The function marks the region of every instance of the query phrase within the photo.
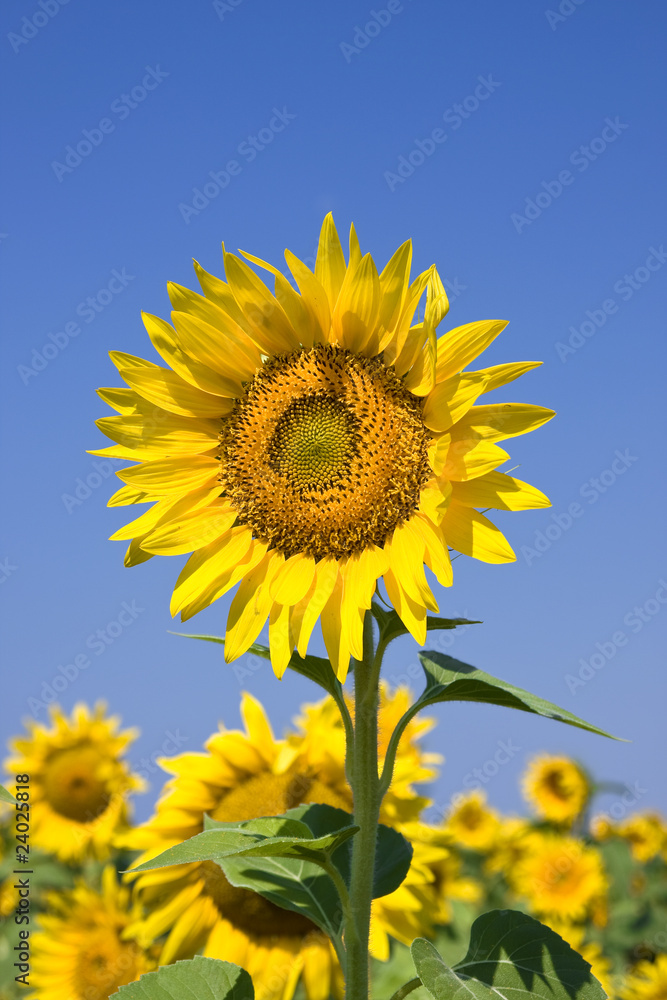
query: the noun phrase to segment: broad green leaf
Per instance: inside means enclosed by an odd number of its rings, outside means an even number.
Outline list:
[[[549,718],[613,739],[618,739],[605,731],[584,721],[568,711],[507,682],[498,679],[487,673],[444,654],[429,651],[419,654],[422,666],[426,674],[426,688],[410,711],[411,715],[425,707],[441,702],[452,701],[467,701],[493,704],[517,709]]]
[[[255,859],[239,857],[227,857],[220,860],[219,864],[231,885],[255,891],[280,907],[300,914],[310,920],[333,939],[340,935],[342,923],[342,911],[337,891],[331,878],[316,864],[295,858],[284,858],[280,857]]]
[[[220,864],[225,857],[241,857],[265,858],[270,857],[298,858],[321,864],[342,844],[358,831],[358,827],[349,826],[315,838],[307,825],[293,818],[277,817],[246,821],[242,824],[213,826],[175,846],[132,870],[137,872],[186,863],[210,861]]]
[[[459,977],[456,972],[445,963],[434,946],[427,939],[419,938],[412,943],[411,950],[415,968],[421,981],[435,1000],[449,1000],[471,998],[478,1000],[495,1000],[496,996],[507,997],[501,990],[497,993],[476,979]]]
[[[413,854],[413,848],[406,838],[396,830],[385,825],[381,824],[378,829],[373,890],[373,898],[378,898],[394,892],[403,882],[409,870]]]
[[[467,1000],[493,1000],[500,998],[540,997],[544,1000],[604,1000],[606,994],[591,973],[591,966],[557,934],[528,915],[516,911],[494,910],[478,918],[472,926],[469,949],[464,959],[451,968],[446,964],[433,945],[424,939],[416,939],[411,948],[416,972],[435,1000]]]
[[[399,887],[405,879],[411,863],[413,852],[412,846],[405,837],[393,828],[380,823],[378,830],[373,891],[373,898],[378,898],[389,894]],[[324,804],[311,804],[297,807],[287,812],[286,816],[298,818],[310,827],[314,836],[322,836],[325,831],[353,824],[353,817],[344,811]],[[348,887],[350,882],[351,841],[337,849],[332,858]]]
[[[385,646],[398,637],[408,634],[408,630],[394,609],[383,609],[375,600],[370,608],[380,630],[380,640]],[[463,625],[478,624],[482,622],[460,618],[448,619],[437,617],[427,616],[427,630],[433,631],[438,630],[449,630]]]
[[[145,974],[136,982],[123,986],[111,996],[120,1000],[195,1000],[253,1000],[254,990],[250,975],[243,969],[233,964],[216,959],[199,956],[189,960],[180,961]]]
[[[0,802],[4,802],[14,804],[16,803],[16,799],[14,797],[4,786],[0,785]]]

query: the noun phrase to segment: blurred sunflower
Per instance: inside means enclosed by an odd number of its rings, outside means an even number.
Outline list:
[[[526,836],[531,832],[532,828],[528,821],[517,817],[502,817],[493,843],[489,849],[488,855],[485,861],[485,870],[490,873],[501,874],[510,871],[527,851]]]
[[[590,797],[591,785],[585,773],[580,766],[567,757],[542,754],[534,758],[529,764],[522,779],[522,790],[525,798],[538,816],[548,821],[559,824],[571,824],[581,813]]]
[[[667,995],[667,954],[658,954],[653,962],[648,960],[639,962],[627,976],[618,992],[621,1000],[664,1000]]]
[[[619,824],[614,830],[616,834],[627,841],[630,845],[633,857],[639,862],[647,862],[661,853],[667,845],[667,831],[663,818],[656,813],[646,813],[633,816]]]
[[[486,794],[480,790],[475,790],[467,794],[458,796],[444,823],[443,828],[453,842],[464,848],[480,852],[488,852],[494,844],[500,827],[500,818],[496,811],[486,806]]]
[[[71,891],[50,893],[47,898],[49,911],[40,916],[40,929],[31,937],[32,965],[30,978],[33,1000],[105,1000],[122,986],[134,981],[156,966],[153,958],[135,943],[124,938],[124,931],[136,914],[130,910],[130,890],[118,884],[116,874],[110,865],[102,872],[100,893],[81,882]]]
[[[453,917],[451,900],[460,900],[472,903],[478,902],[483,897],[483,887],[474,879],[462,875],[462,860],[458,853],[452,849],[450,835],[441,828],[418,822],[414,822],[402,825],[401,830],[412,844],[416,855],[422,855],[427,861],[431,874],[433,891],[437,899],[437,912],[435,916],[435,923],[441,925],[450,923]]]
[[[346,809],[352,812],[352,794],[345,775],[345,733],[339,710],[332,699],[328,697],[315,704],[302,706],[302,715],[296,720],[297,733],[287,740],[299,748],[300,756],[318,776],[346,802]],[[390,787],[382,803],[380,821],[386,824],[396,826],[416,819],[429,802],[415,791],[414,785],[430,782],[437,777],[436,765],[443,762],[440,754],[425,752],[420,744],[421,738],[434,727],[434,719],[420,715],[409,723],[402,737]],[[407,686],[392,690],[386,682],[381,681],[378,726],[378,755],[380,770],[383,765],[390,738],[398,722],[412,703],[413,699]],[[352,698],[347,698],[348,708],[353,716],[354,708]]]
[[[306,918],[280,908],[252,892],[230,886],[219,867],[210,861],[160,869],[140,875],[136,882],[137,893],[148,911],[128,932],[144,946],[166,934],[160,957],[161,965],[190,956],[202,948],[205,955],[240,964],[252,975],[258,1000],[290,1000],[301,977],[308,1000],[326,1000],[330,994],[341,995],[342,975],[329,940]],[[206,742],[206,753],[188,753],[160,763],[175,777],[168,782],[153,819],[126,835],[125,844],[143,851],[138,864],[201,831],[205,813],[220,821],[234,821],[280,814],[301,803],[323,803],[350,811],[350,791],[340,780],[340,743],[334,730],[328,751],[320,757],[330,765],[319,773],[312,754],[302,753],[303,739],[276,740],[262,706],[246,693],[240,708],[246,731],[220,731]],[[393,894],[375,902],[372,935],[378,955],[388,950],[387,935],[409,940],[430,927],[424,905],[430,876],[418,856],[405,883]],[[329,744],[328,711],[321,706],[319,743]],[[315,722],[308,720],[309,737],[315,740]]]
[[[539,916],[559,920],[563,924],[579,921],[598,908],[607,891],[608,885],[602,860],[596,848],[588,846],[578,839],[561,835],[536,833],[527,836],[525,841],[526,851],[510,871],[506,875],[514,891],[529,902],[532,911]]]
[[[91,712],[87,706],[78,703],[69,718],[56,706],[50,707],[51,728],[32,720],[27,721],[28,736],[11,739],[9,746],[12,755],[4,763],[9,773],[26,773],[30,774],[31,846],[54,854],[66,862],[92,857],[102,860],[109,857],[113,835],[127,827],[128,813],[127,794],[144,788],[141,779],[132,773],[122,757],[137,734],[135,730],[119,731],[120,718],[106,715],[106,705],[100,701]]]
[[[425,642],[427,609],[438,610],[424,573],[424,562],[443,586],[453,582],[448,547],[493,564],[516,558],[501,532],[475,508],[517,510],[548,506],[549,500],[532,486],[495,471],[509,457],[497,442],[534,430],[553,416],[551,409],[515,403],[473,405],[479,397],[516,379],[539,362],[504,364],[476,371],[463,371],[507,325],[497,320],[469,323],[436,339],[436,329],[448,309],[447,295],[434,266],[410,281],[411,241],[401,245],[379,275],[371,255],[362,256],[353,226],[347,263],[330,213],[323,222],[314,274],[288,250],[285,258],[300,292],[274,267],[250,254],[242,256],[275,276],[275,296],[242,259],[223,250],[226,283],[194,264],[204,296],[170,283],[173,327],[151,314],[143,317],[151,341],[169,368],[118,351],[110,354],[128,388],[99,390],[100,397],[120,414],[97,421],[100,429],[117,444],[95,452],[140,463],[117,473],[125,485],[110,500],[112,506],[153,503],[145,513],[111,537],[131,541],[125,561],[130,567],[155,555],[192,554],[176,584],[170,609],[187,620],[239,583],[228,617],[225,656],[231,661],[247,650],[268,619],[273,670],[281,677],[295,646],[303,656],[318,617],[333,667],[343,681],[351,656],[362,657],[362,621],[381,577],[390,599],[417,643]],[[427,293],[423,321],[413,322],[423,292]]]

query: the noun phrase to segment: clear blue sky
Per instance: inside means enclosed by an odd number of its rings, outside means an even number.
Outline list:
[[[123,544],[106,541],[126,515],[105,507],[115,477],[102,478],[86,450],[105,444],[92,421],[106,412],[93,390],[119,382],[107,355],[110,348],[152,357],[139,310],[168,316],[167,279],[193,286],[192,258],[220,274],[220,240],[280,264],[285,245],[306,259],[313,253],[322,216],[331,209],[342,231],[354,220],[364,247],[383,261],[410,235],[419,270],[436,261],[453,294],[445,327],[496,316],[512,321],[484,361],[544,360],[544,365],[505,391],[505,397],[554,407],[559,417],[510,448],[520,475],[551,495],[554,510],[497,516],[519,556],[511,566],[489,566],[459,558],[453,590],[440,592],[442,613],[484,619],[457,637],[446,651],[548,698],[633,742],[617,743],[507,710],[477,706],[444,706],[429,745],[448,757],[435,797],[442,807],[472,769],[493,760],[501,740],[519,748],[486,785],[492,803],[509,811],[521,805],[515,781],[528,755],[541,749],[575,754],[600,777],[638,785],[638,806],[667,808],[664,778],[664,640],[667,623],[667,563],[664,546],[664,333],[667,232],[664,190],[665,5],[607,0],[510,3],[419,0],[319,3],[254,0],[85,4],[80,0],[6,0],[2,28],[5,148],[2,229],[5,346],[3,371],[4,473],[0,587],[6,650],[0,731],[4,742],[65,667],[83,654],[91,661],[60,695],[64,707],[102,697],[143,735],[131,754],[136,766],[176,733],[195,751],[221,720],[236,725],[241,686],[264,699],[278,732],[317,691],[295,676],[278,683],[267,666],[240,680],[216,647],[172,637],[168,601],[182,559],[155,559],[130,571],[122,567]],[[417,661],[414,642],[402,639],[391,652],[386,676],[396,679]],[[228,601],[222,600],[188,626],[191,631],[223,632]],[[151,792],[137,801],[138,816],[145,817],[160,783],[156,773]],[[112,622],[112,644],[96,646],[95,633]]]

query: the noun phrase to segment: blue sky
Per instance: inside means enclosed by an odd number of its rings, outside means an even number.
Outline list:
[[[161,779],[150,758],[165,749],[196,750],[221,721],[236,726],[241,688],[265,700],[277,733],[317,691],[297,676],[278,683],[267,666],[224,665],[219,647],[174,638],[167,603],[182,560],[157,558],[130,571],[122,568],[123,544],[106,541],[125,517],[104,505],[115,487],[111,468],[85,452],[105,443],[92,422],[106,412],[93,390],[119,382],[106,353],[111,349],[152,357],[139,310],[168,316],[167,280],[195,287],[191,258],[221,274],[221,239],[281,265],[284,247],[312,258],[322,217],[331,209],[342,232],[354,219],[363,247],[383,263],[405,238],[413,236],[416,269],[437,263],[452,297],[444,329],[485,317],[511,320],[483,361],[543,360],[544,365],[504,391],[503,398],[552,406],[559,416],[535,434],[511,442],[512,466],[552,497],[553,510],[497,515],[517,553],[516,564],[495,567],[457,558],[454,588],[438,592],[442,614],[482,619],[484,623],[444,637],[441,650],[540,694],[632,742],[615,743],[548,721],[492,707],[443,705],[428,744],[448,759],[433,794],[439,810],[481,770],[491,803],[508,811],[521,808],[516,780],[528,757],[539,749],[576,755],[598,776],[634,788],[635,806],[667,809],[664,779],[664,640],[667,622],[667,561],[663,542],[664,324],[667,269],[664,179],[664,5],[613,0],[496,3],[492,0],[312,3],[255,1],[86,5],[78,0],[7,0],[3,15],[6,158],[3,171],[2,239],[5,335],[1,601],[6,652],[0,733],[4,742],[31,713],[43,722],[55,677],[62,706],[102,698],[142,735],[129,756],[150,775],[153,789],[137,801],[137,816],[147,816]],[[416,645],[407,638],[395,644],[386,662],[388,679],[416,678]],[[222,599],[185,630],[223,633],[229,599]],[[615,792],[599,803],[619,815],[628,808]],[[501,742],[513,748],[507,763],[493,767]]]

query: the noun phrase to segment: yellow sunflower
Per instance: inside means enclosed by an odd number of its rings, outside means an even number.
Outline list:
[[[166,934],[159,963],[167,964],[202,949],[205,955],[233,962],[247,969],[253,978],[258,1000],[290,1000],[301,977],[308,1000],[326,1000],[330,994],[341,995],[342,975],[329,940],[307,919],[278,907],[250,891],[230,887],[218,865],[206,862],[155,870],[137,877],[137,892],[149,913],[135,923],[130,932],[144,946]],[[264,815],[277,815],[301,803],[324,803],[350,811],[351,791],[339,782],[337,766],[319,773],[297,739],[276,740],[261,704],[246,694],[240,707],[246,731],[221,731],[208,740],[205,753],[188,753],[160,763],[172,774],[152,820],[126,835],[126,845],[143,850],[137,864],[202,831],[204,813],[223,821],[242,820]],[[430,928],[426,911],[430,873],[425,872],[421,856],[417,856],[406,883],[393,894],[375,902],[373,936],[375,953],[381,958],[388,949],[387,934],[406,941]],[[338,744],[334,733],[330,760],[335,760]],[[327,743],[328,729],[320,729],[320,742]]]
[[[401,245],[379,275],[370,253],[362,256],[353,226],[347,263],[331,215],[324,219],[314,274],[288,250],[285,257],[299,292],[276,268],[249,254],[242,256],[275,276],[275,296],[244,260],[223,250],[226,283],[194,264],[204,295],[170,283],[173,326],[150,314],[143,318],[152,343],[169,368],[118,351],[110,354],[128,388],[100,389],[99,394],[119,415],[98,420],[98,427],[117,444],[95,452],[139,462],[117,473],[125,485],[111,498],[110,505],[152,504],[145,513],[111,537],[131,541],[125,561],[130,567],[155,555],[192,554],[177,580],[170,609],[187,620],[239,583],[227,620],[225,655],[231,661],[247,650],[268,619],[273,670],[281,677],[295,646],[303,656],[318,617],[332,665],[342,681],[351,656],[362,656],[362,621],[380,577],[394,606],[417,643],[425,642],[427,609],[438,610],[424,573],[424,562],[443,586],[452,584],[449,547],[492,564],[516,558],[504,535],[476,508],[514,510],[549,506],[547,498],[533,487],[496,471],[509,456],[497,442],[534,430],[553,416],[553,410],[517,403],[474,404],[478,398],[537,366],[538,362],[522,362],[463,372],[507,325],[497,320],[468,323],[436,339],[436,329],[449,308],[445,290],[434,266],[410,281],[411,241]],[[422,321],[413,322],[424,292],[427,297]]]
[[[500,826],[500,818],[497,812],[486,806],[486,794],[480,790],[475,790],[465,795],[458,796],[446,819],[443,828],[452,841],[460,846],[474,851],[485,852],[489,851],[495,843]]]
[[[653,962],[647,960],[639,962],[625,979],[619,993],[621,1000],[667,1000],[667,955],[659,954]]]
[[[602,860],[596,848],[585,845],[575,838],[554,834],[536,833],[526,836],[526,850],[514,866],[506,875],[514,891],[529,902],[532,912],[538,915],[568,923],[583,919],[587,915],[600,908],[600,902],[606,895],[608,884]]]
[[[51,727],[28,720],[28,736],[14,738],[9,745],[12,756],[5,761],[6,770],[13,774],[29,774],[31,841],[33,847],[53,853],[66,862],[92,857],[102,860],[109,857],[113,835],[126,828],[128,815],[127,794],[143,788],[142,780],[132,773],[122,758],[128,746],[136,737],[136,730],[119,731],[120,718],[106,715],[106,706],[99,702],[92,712],[84,704],[77,704],[69,718],[56,706],[51,707]]]
[[[118,884],[116,874],[110,865],[102,873],[101,891],[97,892],[81,881],[73,890],[48,894],[49,911],[40,916],[40,928],[31,938],[32,964],[30,979],[32,1000],[105,1000],[122,986],[134,981],[156,966],[154,960],[134,942],[124,939],[125,929],[136,914],[130,910],[129,889]]]
[[[303,706],[301,715],[296,721],[297,733],[288,740],[299,748],[300,757],[307,762],[312,770],[346,802],[346,810],[352,811],[352,794],[345,775],[345,733],[339,710],[332,698],[328,697],[315,704]],[[390,787],[382,802],[380,821],[389,825],[396,826],[416,819],[429,802],[415,791],[414,785],[430,782],[438,776],[434,766],[442,762],[441,754],[425,752],[419,742],[434,726],[433,718],[418,716],[409,723],[402,737]],[[399,720],[411,705],[413,699],[407,686],[392,690],[386,682],[381,681],[378,720],[378,755],[380,771],[383,765],[390,738]],[[353,699],[347,698],[349,712],[354,715]]]
[[[511,870],[525,853],[527,849],[526,838],[533,828],[526,820],[516,817],[503,818],[500,821],[495,838],[484,864],[485,870],[490,873],[497,874],[504,874]]]
[[[558,824],[571,824],[580,814],[586,805],[591,793],[591,786],[588,778],[580,766],[570,759],[566,757],[543,754],[532,759],[523,775],[522,788],[525,798],[539,817]]]
[[[633,816],[618,825],[614,832],[627,841],[630,845],[633,857],[639,862],[647,862],[661,853],[667,844],[667,832],[663,818],[656,813],[645,813]]]

